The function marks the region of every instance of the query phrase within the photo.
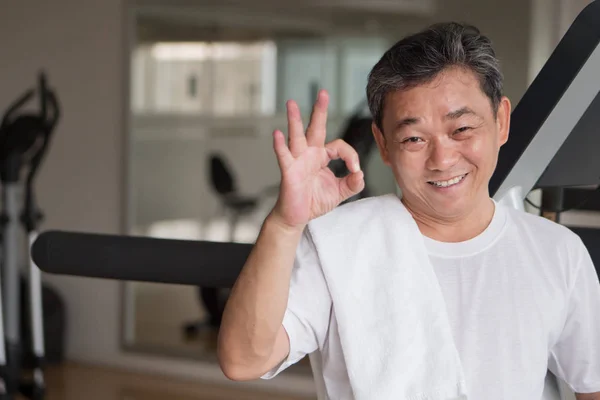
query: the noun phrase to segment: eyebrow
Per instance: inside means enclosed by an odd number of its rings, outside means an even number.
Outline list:
[[[472,115],[476,117],[480,118],[478,114],[468,107],[463,107],[456,110],[451,111],[445,115],[445,119],[455,120],[459,118],[464,115]],[[420,122],[421,118],[415,117],[406,117],[396,122],[395,129],[396,131],[406,126],[412,125],[416,124]]]
[[[420,120],[420,118],[412,117],[407,117],[397,121],[397,122],[394,130],[398,130],[405,126],[413,125],[418,123]]]
[[[450,112],[444,117],[447,119],[457,119],[464,115],[472,115],[476,117],[480,116],[471,109],[467,107],[463,107],[459,109]]]

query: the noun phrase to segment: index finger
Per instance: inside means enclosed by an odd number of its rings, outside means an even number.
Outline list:
[[[318,94],[317,99],[314,105],[310,121],[307,130],[307,141],[309,146],[315,146],[322,147],[325,145],[326,135],[326,126],[328,113],[329,95],[326,90],[320,90]]]
[[[288,138],[290,151],[295,158],[305,151],[307,144],[307,139],[305,136],[300,110],[297,103],[290,99],[286,104],[287,108],[288,128]]]
[[[349,171],[353,173],[360,171],[360,162],[358,154],[355,149],[342,139],[336,139],[325,146],[328,154],[331,159],[343,159]]]

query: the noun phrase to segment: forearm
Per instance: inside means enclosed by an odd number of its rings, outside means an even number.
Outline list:
[[[577,400],[600,400],[600,392],[595,392],[597,393],[585,393],[587,394],[577,393],[575,395]]]
[[[270,360],[286,309],[290,282],[296,250],[302,234],[302,230],[285,228],[270,215],[263,225],[255,245],[232,290],[225,309],[219,334],[218,354],[221,367],[226,374],[235,376],[238,370],[259,370]]]

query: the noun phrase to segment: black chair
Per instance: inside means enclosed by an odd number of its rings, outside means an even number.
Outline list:
[[[229,215],[230,229],[229,239],[233,241],[236,227],[239,220],[243,215],[249,214],[255,211],[259,204],[260,196],[251,197],[240,194],[238,187],[231,169],[227,164],[225,157],[217,153],[212,153],[209,158],[209,167],[211,184],[214,190],[220,198],[222,208]]]

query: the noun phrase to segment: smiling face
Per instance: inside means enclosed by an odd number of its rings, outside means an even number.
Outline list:
[[[444,71],[430,82],[409,89],[389,93],[385,99],[382,122],[383,133],[373,124],[373,130],[383,161],[391,167],[402,192],[403,202],[412,213],[436,220],[455,220],[467,217],[472,212],[490,204],[488,184],[496,166],[499,149],[508,139],[510,112],[510,102],[503,96],[496,115],[489,99],[482,90],[476,75],[469,70],[455,67]]]

